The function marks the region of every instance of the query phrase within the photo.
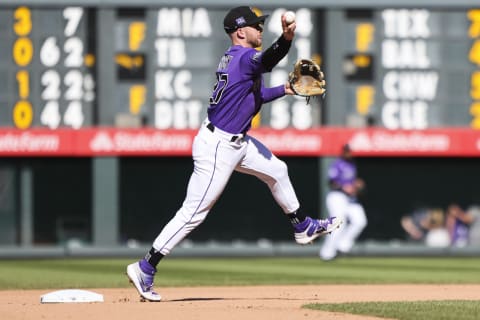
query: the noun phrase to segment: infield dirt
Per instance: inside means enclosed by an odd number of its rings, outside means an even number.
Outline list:
[[[53,290],[0,291],[0,318],[7,320],[27,319],[68,320],[92,320],[96,319],[133,320],[137,319],[200,320],[255,320],[338,319],[355,320],[364,319],[379,319],[374,317],[367,317],[303,309],[302,305],[310,303],[358,302],[363,301],[409,301],[432,300],[480,300],[480,285],[312,285],[308,286],[266,286],[170,288],[157,288],[163,299],[160,303],[141,302],[134,288],[110,289],[88,289],[104,295],[104,303],[82,303],[40,304],[40,296]]]

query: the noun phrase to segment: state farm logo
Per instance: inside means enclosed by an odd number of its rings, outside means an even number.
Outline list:
[[[100,132],[96,134],[90,143],[90,148],[92,151],[101,152],[106,152],[113,151],[114,149],[114,145],[113,141],[108,133],[100,131]]]
[[[90,149],[95,152],[138,152],[175,151],[190,152],[192,144],[192,138],[189,134],[175,133],[164,133],[156,131],[150,132],[139,132],[117,131],[112,134],[105,131],[100,131],[94,136],[90,142]]]
[[[370,134],[363,132],[357,133],[351,138],[350,143],[353,150],[358,151],[393,151],[400,152],[405,151],[409,152],[416,151],[449,151],[451,144],[450,137],[446,134],[440,134],[416,132],[383,132],[374,132]]]
[[[351,139],[349,143],[350,147],[355,151],[364,150],[369,151],[367,150],[372,150],[372,143],[370,137],[367,133],[356,133]]]
[[[60,146],[60,137],[56,134],[30,133],[32,132],[24,132],[20,133],[8,133],[0,135],[0,151],[5,152],[55,152],[59,150]]]

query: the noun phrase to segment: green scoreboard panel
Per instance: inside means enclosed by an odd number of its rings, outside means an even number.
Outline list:
[[[94,48],[91,41],[92,31],[90,10],[82,7],[69,7],[46,9],[39,9],[22,6],[14,8],[0,8],[0,125],[25,129],[37,126],[47,127],[53,129],[63,126],[77,129],[92,124],[96,97],[96,86],[94,74],[91,67],[95,64]]]
[[[456,126],[468,126],[472,118],[471,111],[476,95],[478,99],[478,81],[480,52],[479,41],[480,29],[479,10],[452,10],[448,11],[419,9],[406,10],[388,9],[377,12],[376,16],[380,39],[378,57],[378,80],[377,84],[382,123],[388,128],[422,129],[447,125]]]
[[[230,46],[230,41],[223,28],[223,18],[228,9],[190,8],[181,8],[172,7],[147,10],[146,18],[148,62],[146,74],[147,86],[148,123],[152,126],[161,129],[173,128],[180,129],[190,129],[199,127],[206,115],[209,98],[216,80],[215,71],[223,53]],[[303,22],[297,28],[297,37],[288,56],[282,60],[277,68],[266,76],[266,86],[273,86],[283,84],[287,81],[288,73],[293,67],[294,62],[301,57],[315,57],[320,60],[320,48],[317,44],[317,31],[318,12],[304,8],[295,10],[298,20]],[[304,129],[320,124],[319,109],[305,103],[305,99],[286,97],[265,106],[259,117],[255,119],[254,126],[264,126],[282,129],[289,127]],[[266,8],[262,13],[258,9],[258,14],[270,14],[266,22],[262,50],[271,45],[281,34],[281,15],[286,9],[270,9]]]
[[[428,9],[385,9],[380,10],[367,10],[346,15],[345,24],[349,40],[344,48],[346,88],[348,100],[346,113],[355,119],[355,115],[362,115],[374,124],[390,129],[422,129],[453,126],[480,128],[480,9],[454,9],[450,10]]]

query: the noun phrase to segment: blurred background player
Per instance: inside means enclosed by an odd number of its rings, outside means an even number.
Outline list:
[[[364,190],[365,184],[363,180],[357,177],[357,168],[354,162],[350,146],[346,144],[342,147],[341,154],[329,167],[328,172],[329,185],[330,189],[326,197],[326,206],[330,217],[334,216],[343,220],[343,225],[335,232],[326,237],[319,253],[321,260],[330,260],[335,258],[339,252],[344,253],[348,253],[354,245],[355,241],[367,225],[367,218],[363,207],[358,200],[359,193]]]
[[[447,209],[446,226],[450,235],[451,245],[457,247],[463,247],[468,245],[472,245],[476,246],[480,245],[480,206],[476,205],[469,206],[465,210],[459,205],[453,202]]]
[[[192,150],[194,169],[189,182],[184,202],[173,218],[167,223],[154,241],[151,249],[143,259],[127,266],[127,275],[143,299],[151,301],[161,301],[161,296],[153,290],[153,282],[158,262],[193,230],[202,223],[224,189],[234,171],[256,176],[269,187],[274,198],[292,224],[295,241],[300,244],[308,244],[319,236],[330,232],[337,228],[340,222],[333,218],[323,220],[313,219],[299,212],[300,205],[289,177],[287,165],[275,156],[265,145],[247,133],[251,126],[252,119],[260,111],[262,104],[293,93],[288,82],[283,85],[269,88],[264,86],[263,74],[269,72],[287,55],[294,37],[295,21],[287,25],[284,14],[281,18],[282,34],[269,48],[262,52],[254,49],[262,45],[263,24],[267,16],[257,16],[250,7],[242,6],[230,10],[224,19],[224,29],[231,41],[231,45],[221,58],[216,71],[217,82],[214,87],[208,110],[208,117],[202,125],[193,143]],[[234,216],[231,223],[235,223]]]

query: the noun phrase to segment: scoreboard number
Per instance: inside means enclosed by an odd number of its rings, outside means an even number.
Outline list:
[[[64,46],[64,50],[67,54],[66,58],[65,59],[65,66],[70,67],[81,67],[83,63],[83,44],[82,40],[77,37],[74,37],[67,39]]]
[[[16,125],[19,129],[25,129],[29,128],[32,122],[33,118],[33,110],[32,106],[30,102],[25,100],[21,100],[16,103],[13,109],[13,120]]]
[[[14,45],[13,50],[13,54],[14,60],[18,66],[27,66],[32,61],[33,55],[33,46],[31,40],[28,38],[22,37],[17,40]]]
[[[30,94],[29,81],[29,73],[25,70],[21,70],[17,72],[16,77],[18,85],[18,94],[20,98],[24,99],[28,98]]]
[[[41,82],[44,87],[44,90],[42,91],[41,98],[44,100],[55,100],[59,99],[61,94],[60,91],[60,77],[57,71],[51,69],[49,70],[48,70],[43,74],[41,78]]]
[[[13,122],[17,128],[26,129],[30,127],[33,120],[33,110],[32,105],[28,100],[30,96],[30,75],[28,70],[22,68],[30,65],[32,61],[34,52],[32,42],[29,36],[32,29],[31,11],[26,7],[19,7],[13,12],[14,20],[13,28],[14,34],[18,37],[14,42],[12,50],[12,55],[15,65],[21,68],[16,72],[16,76],[18,91],[18,97],[21,99],[14,104],[12,114]]]
[[[83,16],[84,12],[82,8],[78,7],[69,7],[63,10],[63,16],[66,20],[67,22],[64,30],[64,34],[66,37],[70,37],[74,35],[77,31],[80,22]]]
[[[57,39],[54,37],[48,37],[44,42],[41,48],[40,53],[40,60],[43,65],[48,67],[52,67],[58,64],[59,60],[60,60],[61,54],[60,49],[57,44]]]
[[[41,113],[40,119],[41,123],[47,126],[51,129],[57,129],[61,121],[61,116],[60,114],[58,101],[54,100],[51,100],[46,103]]]
[[[81,102],[77,100],[78,101],[71,101],[68,106],[65,112],[64,116],[64,120],[65,124],[70,126],[75,129],[78,129],[82,127],[84,120],[84,115],[82,110],[82,106]]]
[[[30,10],[26,7],[19,7],[19,8],[15,10],[14,15],[15,22],[13,27],[14,31],[17,36],[26,36],[30,34],[32,27],[31,14]]]

